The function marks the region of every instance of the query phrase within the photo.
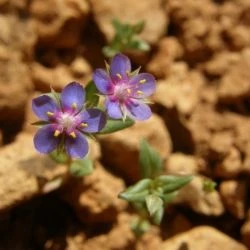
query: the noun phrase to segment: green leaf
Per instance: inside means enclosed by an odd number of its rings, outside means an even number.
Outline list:
[[[93,162],[87,157],[83,158],[85,159],[73,161],[70,166],[70,172],[73,176],[80,177],[88,175],[92,173],[93,171]]]
[[[140,21],[134,25],[133,24],[132,28],[134,32],[134,33],[138,34],[142,32],[144,28],[145,24],[145,21],[143,20],[141,21]]]
[[[86,94],[86,107],[88,108],[92,107],[96,107],[98,104],[99,100],[98,91],[96,87],[96,86],[93,81],[90,81],[85,88]]]
[[[65,152],[61,152],[57,150],[56,150],[51,153],[49,155],[51,159],[60,164],[64,164],[68,162],[69,158],[67,154]]]
[[[148,195],[145,199],[147,208],[150,215],[151,216],[153,216],[160,208],[161,207],[163,206],[163,202],[161,198],[155,195],[151,194],[152,195]]]
[[[132,230],[136,237],[140,237],[150,229],[150,222],[148,220],[141,218],[135,218],[132,222],[130,226]]]
[[[174,191],[178,190],[189,183],[193,178],[192,176],[178,176],[167,175],[163,176],[160,176],[155,179],[155,180],[158,184],[160,186],[163,188],[163,192],[166,193],[170,193]]]
[[[111,46],[107,46],[103,47],[102,51],[105,57],[111,58],[112,57],[119,52],[119,51],[115,49]]]
[[[148,51],[150,50],[150,46],[147,42],[140,39],[134,39],[136,40],[132,40],[129,44],[128,47],[132,49],[136,49],[142,51]]]
[[[205,179],[207,180],[204,180],[203,185],[203,189],[204,191],[209,193],[210,192],[216,191],[215,190],[215,189],[217,185],[217,183],[209,179]]]
[[[135,185],[131,186],[124,191],[119,194],[118,197],[125,200],[132,202],[142,202],[146,199],[145,198],[149,193],[149,189],[151,185],[152,181],[151,179],[143,179],[136,183]]]
[[[142,140],[140,144],[140,151],[139,156],[140,168],[141,176],[144,178],[153,178],[158,175],[163,171],[163,164],[162,160],[160,156],[146,141],[147,140]]]
[[[108,119],[106,124],[105,127],[97,134],[107,134],[119,131],[120,130],[122,130],[131,126],[134,125],[135,122],[131,119],[130,118],[126,118],[124,121],[120,119],[116,120],[110,119]]]
[[[162,200],[163,200],[164,204],[167,204],[172,202],[176,197],[178,193],[178,191],[174,191],[176,192],[173,192],[165,194],[159,195]]]
[[[164,206],[161,206],[153,216],[152,214],[152,220],[154,224],[159,225],[160,225],[161,222],[164,214],[164,208],[165,210]]]

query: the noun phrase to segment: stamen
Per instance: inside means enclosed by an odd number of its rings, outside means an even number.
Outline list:
[[[143,79],[139,81],[141,84],[145,83],[146,81],[146,79]]]
[[[76,136],[75,132],[71,132],[70,135],[71,137],[75,139],[76,137]]]
[[[89,126],[88,125],[88,124],[83,122],[84,123],[79,124],[82,125],[80,126],[84,128]]]
[[[127,89],[127,93],[130,94],[131,94],[131,89]]]
[[[76,109],[77,108],[77,104],[75,103],[73,103],[72,106],[73,109]]]
[[[116,75],[121,81],[122,77],[121,74],[117,73]]]
[[[59,130],[55,130],[54,135],[54,137],[58,137],[59,136],[61,132]]]
[[[53,116],[55,114],[52,112],[48,111],[47,114],[49,116]]]
[[[139,95],[143,94],[143,92],[139,90],[135,92]]]

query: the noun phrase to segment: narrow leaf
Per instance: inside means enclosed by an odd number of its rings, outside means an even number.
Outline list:
[[[159,225],[160,225],[161,222],[164,214],[164,208],[165,210],[164,206],[163,206],[159,207],[159,208],[156,213],[152,216],[152,220],[154,224]]]
[[[118,120],[108,119],[106,125],[98,134],[107,134],[112,133],[117,131],[122,130],[131,126],[135,123],[132,119],[128,118],[127,117],[124,121],[120,119]]]
[[[189,183],[192,179],[194,177],[190,176],[178,176],[166,175],[164,176],[160,176],[156,178],[156,180],[158,183],[158,185],[162,187],[164,193],[169,193],[178,190]]]
[[[178,193],[178,191],[174,191],[176,192],[173,192],[165,194],[160,195],[160,196],[164,203],[165,204],[171,203],[176,197]]]
[[[70,172],[73,176],[80,177],[88,175],[92,173],[93,171],[93,164],[91,160],[87,157],[83,158],[85,159],[73,161],[70,166]]]
[[[96,86],[93,81],[90,81],[85,88],[86,94],[86,107],[90,108],[91,107],[96,107],[99,101],[98,91],[96,87]]]
[[[140,144],[140,152],[139,156],[140,168],[141,176],[144,178],[153,178],[158,175],[163,171],[163,166],[162,160],[159,154],[144,140],[142,140]]]
[[[145,198],[146,202],[147,209],[150,215],[151,216],[152,216],[163,206],[163,202],[161,198],[155,195],[151,194],[152,195],[149,195]]]
[[[135,185],[131,186],[124,191],[119,194],[118,197],[122,199],[124,199],[128,201],[144,201],[145,197],[149,194],[149,189],[152,182],[152,180],[148,179],[145,179],[141,180],[137,183]]]
[[[149,195],[149,191],[148,190],[144,190],[144,191],[133,193],[127,192],[129,193],[123,192],[118,195],[119,199],[120,198],[125,200],[129,202],[144,202],[146,197]]]
[[[132,27],[134,32],[137,34],[141,33],[143,30],[145,25],[145,21],[143,20],[141,21],[140,21],[134,25]]]

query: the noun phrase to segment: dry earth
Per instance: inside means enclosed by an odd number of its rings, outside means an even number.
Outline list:
[[[142,1],[120,0],[0,0],[0,229],[0,250],[79,250],[134,250],[215,250],[223,248],[229,250],[245,250],[250,248],[250,202],[249,198],[250,164],[250,0],[152,0]],[[60,91],[67,83],[74,80],[86,84],[95,68],[103,66],[104,58],[100,49],[110,41],[114,33],[111,24],[113,17],[130,23],[145,19],[146,25],[141,37],[151,44],[151,51],[142,55],[130,54],[136,67],[140,61],[144,70],[154,74],[157,79],[157,91],[152,98],[154,114],[151,119],[121,132],[99,137],[97,142],[91,142],[91,157],[95,163],[95,172],[90,176],[78,179],[67,178],[65,166],[57,166],[46,157],[37,154],[32,145],[32,137],[35,131],[29,124],[35,120],[30,107],[32,97],[49,90],[51,86]],[[117,198],[117,194],[125,188],[127,184],[138,180],[138,146],[140,138],[146,138],[165,160],[165,172],[173,174],[195,174],[194,180],[182,190],[174,203],[166,209],[165,217],[160,227],[153,227],[141,239],[136,239],[128,226],[135,215],[127,204]],[[204,192],[202,184],[204,179],[213,179],[218,185],[213,193]],[[62,188],[58,189],[61,184],[59,176],[63,178]]]

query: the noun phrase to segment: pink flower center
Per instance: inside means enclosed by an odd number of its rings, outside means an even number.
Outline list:
[[[122,83],[118,84],[117,83],[114,87],[114,91],[113,96],[120,101],[124,101],[128,98],[129,98],[131,93],[131,89],[128,84]]]
[[[71,113],[65,112],[60,112],[58,115],[57,119],[57,123],[62,129],[67,131],[68,130],[74,130],[80,123],[80,121],[79,116],[76,115]]]

